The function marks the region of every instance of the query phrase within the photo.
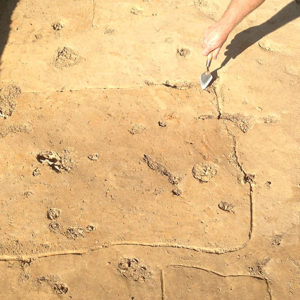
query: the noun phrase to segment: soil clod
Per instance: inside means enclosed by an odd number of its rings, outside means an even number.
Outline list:
[[[53,220],[58,219],[61,214],[61,210],[57,208],[51,208],[47,211],[47,215],[48,219]]]
[[[76,239],[80,237],[84,237],[84,228],[82,227],[71,227],[67,228],[67,229],[65,233],[65,236],[70,239]]]
[[[64,283],[55,283],[53,287],[54,292],[59,295],[62,295],[67,293],[69,289],[68,288]]]
[[[93,225],[87,225],[86,228],[86,232],[88,233],[96,230],[96,227]]]
[[[52,25],[53,30],[58,31],[62,30],[64,27],[64,25],[62,23],[58,22],[53,24]]]
[[[98,153],[95,153],[88,155],[88,159],[92,161],[97,161],[99,158],[99,154]]]
[[[212,163],[208,162],[204,163],[199,163],[195,165],[194,166],[192,170],[193,177],[201,182],[209,182],[212,178],[216,176],[217,172],[217,166]]]
[[[177,54],[180,56],[185,57],[189,55],[190,54],[190,50],[186,48],[180,48],[182,49],[177,49]]]
[[[218,204],[219,209],[224,210],[222,211],[230,212],[234,213],[234,205],[230,203],[222,201]]]
[[[182,194],[182,190],[177,187],[178,188],[174,188],[172,191],[173,195],[178,196],[180,196]]]
[[[16,104],[16,99],[20,96],[21,92],[20,88],[14,85],[9,85],[2,87],[0,90],[0,117],[6,118],[12,115],[13,111],[15,110]]]
[[[60,231],[61,227],[59,223],[55,222],[51,222],[49,225],[49,230],[55,233],[61,232]]]
[[[70,172],[74,165],[74,162],[70,155],[70,153],[68,150],[64,150],[60,155],[59,153],[52,151],[45,151],[41,152],[37,155],[37,159],[40,163],[44,164],[48,164],[52,169],[59,173],[62,171]]]
[[[140,264],[139,260],[135,258],[121,258],[118,265],[118,270],[122,276],[128,279],[136,281],[144,281],[150,278],[152,274],[151,273],[148,269],[148,267]]]
[[[41,175],[41,170],[37,167],[33,170],[32,174],[33,176],[37,176]]]
[[[64,68],[71,67],[79,63],[82,59],[77,52],[76,52],[70,48],[66,47],[62,48],[64,49],[59,49],[57,52],[57,53],[54,64],[56,68]]]
[[[167,123],[164,121],[159,121],[158,124],[160,127],[167,127]]]
[[[146,128],[143,124],[136,124],[129,130],[130,134],[132,134],[133,135],[142,133]]]

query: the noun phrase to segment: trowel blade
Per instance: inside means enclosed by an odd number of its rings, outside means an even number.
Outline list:
[[[200,78],[200,83],[203,90],[205,90],[208,86],[212,80],[213,78],[210,72],[206,72],[202,74]]]

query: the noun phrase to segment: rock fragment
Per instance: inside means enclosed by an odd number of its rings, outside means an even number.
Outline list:
[[[74,162],[68,150],[64,150],[62,153],[58,153],[54,151],[43,151],[41,152],[37,155],[37,159],[40,163],[44,164],[48,164],[52,169],[59,173],[63,171],[70,172],[74,165]]]

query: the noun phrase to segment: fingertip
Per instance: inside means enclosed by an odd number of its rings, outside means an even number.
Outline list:
[[[215,49],[213,55],[214,59],[217,59],[218,55],[220,51],[220,48],[216,48],[218,49]]]
[[[202,51],[202,55],[207,56],[209,53],[210,52],[206,49],[205,49]]]

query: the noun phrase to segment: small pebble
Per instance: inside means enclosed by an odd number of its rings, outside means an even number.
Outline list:
[[[38,176],[41,175],[41,172],[39,168],[37,166],[33,171],[32,175],[34,176]]]
[[[86,228],[87,233],[88,232],[95,231],[96,229],[97,228],[93,225],[87,225]]]
[[[159,121],[158,124],[160,127],[167,127],[167,123],[163,121]]]
[[[56,222],[51,222],[49,225],[49,230],[53,232],[59,232],[60,228],[60,224]]]
[[[64,25],[58,22],[59,23],[54,23],[52,26],[53,30],[58,31],[62,30],[64,27]]]
[[[172,191],[173,195],[178,196],[180,196],[182,194],[182,190],[181,190],[178,188],[174,188]]]
[[[183,57],[185,57],[189,55],[190,54],[190,50],[185,48],[180,48],[182,49],[177,49],[177,54]]]
[[[90,159],[92,161],[97,161],[99,157],[99,154],[98,153],[94,153],[89,155],[88,154],[88,159]]]

